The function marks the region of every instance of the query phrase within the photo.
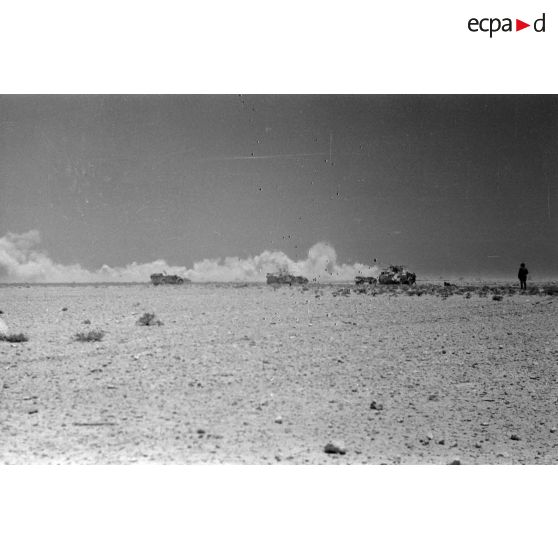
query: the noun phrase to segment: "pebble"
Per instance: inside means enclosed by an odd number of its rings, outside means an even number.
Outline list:
[[[440,439],[438,442],[439,445],[445,445],[445,441],[444,439]]]
[[[555,427],[551,427],[550,430],[551,433],[555,433],[557,429]]]
[[[482,444],[478,442],[476,443],[475,443],[474,447],[478,449],[482,448]]]
[[[283,420],[281,416],[278,416],[276,417],[274,422],[278,424],[282,424],[283,422]]]
[[[326,444],[324,448],[324,452],[330,454],[339,454],[343,455],[346,453],[346,449],[344,443],[341,441],[334,441]]]
[[[377,411],[383,410],[383,404],[377,403],[376,401],[372,401],[370,405],[370,409],[373,410],[379,410]]]
[[[510,438],[511,440],[518,441],[520,440],[520,437],[516,434],[515,433],[510,436]]]
[[[461,460],[458,458],[456,458],[449,462],[449,465],[461,465]]]

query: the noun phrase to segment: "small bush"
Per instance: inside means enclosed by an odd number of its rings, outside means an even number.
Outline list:
[[[25,334],[19,333],[18,334],[0,335],[0,341],[3,341],[12,343],[27,342],[29,339]]]
[[[97,342],[102,340],[105,334],[102,330],[91,330],[87,332],[82,332],[75,334],[74,339],[75,341],[86,342]]]
[[[159,326],[163,325],[163,322],[156,318],[155,314],[153,313],[146,312],[138,319],[137,323],[138,325],[147,326]]]

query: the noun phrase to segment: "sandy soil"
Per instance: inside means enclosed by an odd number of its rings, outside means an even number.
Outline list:
[[[5,463],[327,463],[448,463],[457,458],[463,464],[500,463],[558,463],[557,356],[558,296],[504,296],[502,302],[476,296],[401,296],[358,294],[337,297],[338,286],[320,288],[198,285],[165,287],[136,286],[12,286],[0,288],[0,308],[11,332],[28,334],[28,343],[0,343],[0,462]],[[107,332],[101,342],[78,342],[71,338],[77,333],[99,328]],[[139,326],[136,322],[143,312],[155,312],[163,326]],[[324,445],[340,439],[346,454],[325,454]]]

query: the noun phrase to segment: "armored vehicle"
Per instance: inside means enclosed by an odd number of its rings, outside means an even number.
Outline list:
[[[296,276],[283,272],[273,274],[269,272],[266,276],[267,284],[285,284],[289,285],[298,284],[308,284],[308,279],[304,277],[300,276]]]
[[[175,285],[192,282],[188,279],[186,279],[176,275],[170,275],[158,273],[156,274],[152,274],[150,277],[152,284],[156,286],[161,285],[169,285],[167,284]]]
[[[392,284],[396,285],[400,284],[409,285],[413,285],[416,281],[416,274],[412,273],[404,268],[403,266],[396,265],[392,265],[386,269],[381,271],[378,280],[379,283],[388,285]]]

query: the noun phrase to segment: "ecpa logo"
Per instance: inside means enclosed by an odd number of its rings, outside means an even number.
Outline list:
[[[512,18],[484,18],[480,19],[472,18],[468,22],[468,29],[472,32],[488,32],[491,39],[495,32],[512,32],[513,30]],[[543,13],[541,17],[535,20],[532,26],[535,32],[545,32],[545,13]],[[531,27],[531,24],[525,22],[519,19],[515,19],[515,32]]]

